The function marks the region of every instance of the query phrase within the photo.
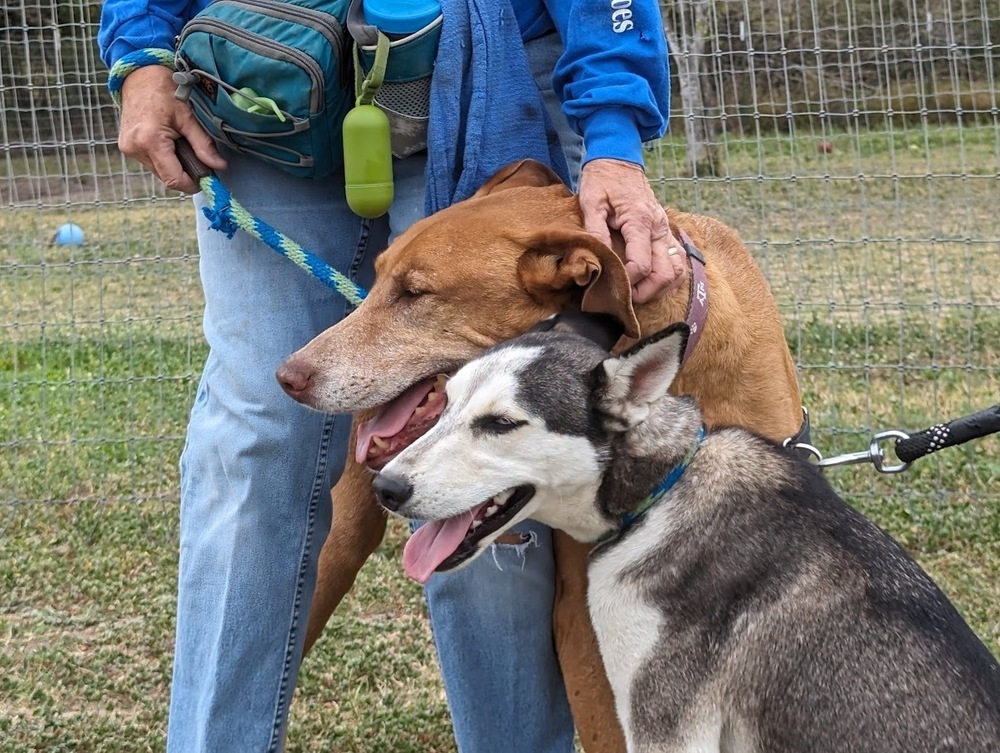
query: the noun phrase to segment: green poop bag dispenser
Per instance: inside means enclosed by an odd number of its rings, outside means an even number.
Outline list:
[[[387,115],[371,103],[383,81],[390,40],[379,31],[375,63],[365,78],[361,78],[361,67],[357,60],[358,50],[354,48],[355,68],[358,73],[356,106],[347,113],[343,125],[345,192],[348,205],[353,212],[364,218],[376,218],[386,213],[392,204],[394,193],[390,125]]]

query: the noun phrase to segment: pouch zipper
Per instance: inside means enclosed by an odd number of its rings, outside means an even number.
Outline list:
[[[278,43],[259,35],[213,18],[195,18],[187,24],[181,37],[182,41],[193,32],[202,31],[226,32],[220,36],[228,36],[243,43],[247,48],[261,55],[277,59],[286,56],[306,69],[312,81],[310,104],[310,113],[317,113],[325,109],[324,74],[319,64],[304,52]]]
[[[242,7],[259,11],[264,15],[286,20],[301,21],[305,25],[319,32],[330,42],[336,53],[336,58],[340,60],[343,53],[343,28],[337,19],[331,14],[322,11],[305,8],[291,3],[279,2],[272,0],[217,0],[222,4]],[[312,24],[317,24],[320,28],[315,28]]]

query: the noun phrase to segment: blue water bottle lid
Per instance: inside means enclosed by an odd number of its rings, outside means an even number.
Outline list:
[[[438,0],[363,0],[363,14],[367,23],[378,28],[386,34],[399,35],[411,34],[420,30],[436,19],[442,13]]]

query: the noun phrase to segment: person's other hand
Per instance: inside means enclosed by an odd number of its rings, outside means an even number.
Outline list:
[[[594,159],[584,166],[580,179],[579,200],[586,229],[611,247],[611,229],[618,230],[625,240],[625,267],[632,285],[633,300],[637,303],[646,302],[679,284],[683,278],[685,255],[683,247],[672,235],[665,212],[657,201],[641,167],[632,163],[613,159]]]
[[[200,189],[184,171],[176,155],[174,142],[182,137],[186,138],[201,161],[213,169],[223,169],[227,164],[217,150],[213,141],[196,120],[188,104],[177,100],[174,96],[175,87],[170,69],[160,65],[150,65],[135,70],[125,78],[121,93],[122,104],[118,145],[124,154],[137,160],[151,170],[167,188],[194,194]]]

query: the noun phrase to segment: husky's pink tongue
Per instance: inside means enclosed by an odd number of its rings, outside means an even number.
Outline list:
[[[485,502],[471,510],[458,516],[444,520],[426,522],[412,534],[405,545],[403,555],[403,565],[406,575],[424,585],[436,569],[450,556],[455,552],[467,534],[478,512],[490,502]]]

